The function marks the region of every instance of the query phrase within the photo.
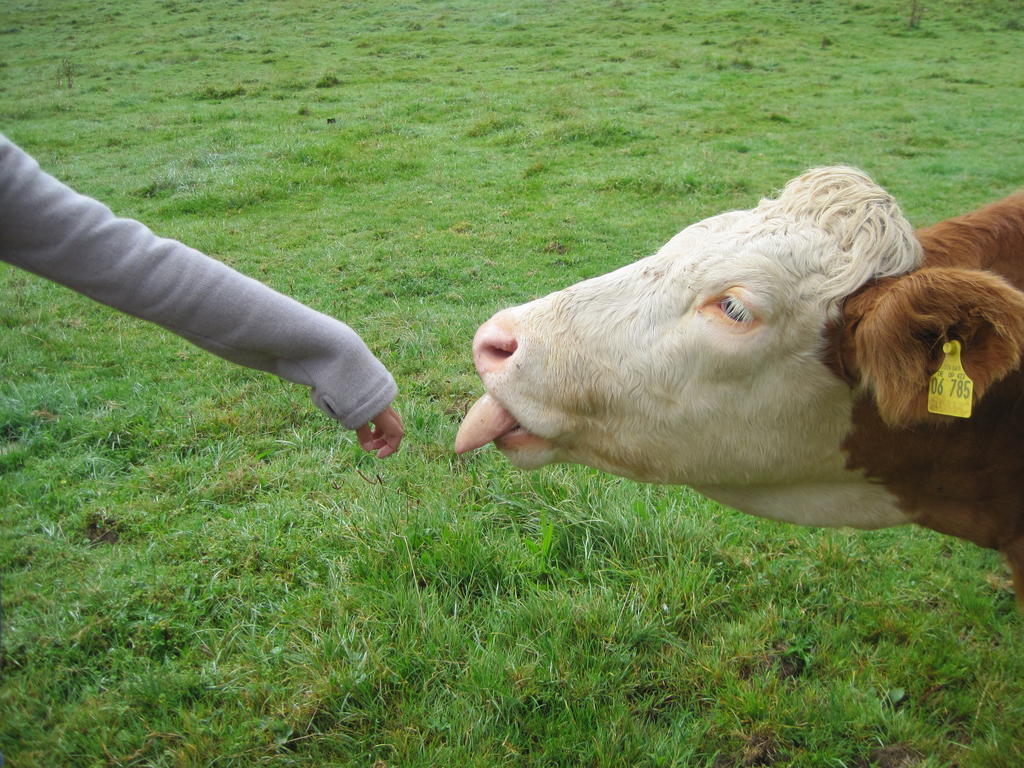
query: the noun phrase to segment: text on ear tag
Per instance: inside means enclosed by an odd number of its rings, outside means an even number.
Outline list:
[[[944,359],[941,365],[931,378],[929,387],[928,404],[928,412],[964,418],[971,417],[973,382],[964,371],[961,361],[961,345],[959,341],[953,340],[943,344]]]

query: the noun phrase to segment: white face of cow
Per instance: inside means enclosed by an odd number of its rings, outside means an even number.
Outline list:
[[[474,342],[474,359],[488,394],[466,416],[455,449],[467,451],[492,440],[517,465],[530,469],[551,462],[578,462],[639,480],[719,488],[799,483],[843,470],[837,449],[849,422],[851,392],[823,363],[825,325],[836,318],[843,298],[871,278],[908,272],[920,262],[920,247],[894,201],[863,174],[847,167],[810,171],[789,184],[776,200],[763,201],[757,208],[714,216],[684,229],[652,257],[498,314],[480,328]]]

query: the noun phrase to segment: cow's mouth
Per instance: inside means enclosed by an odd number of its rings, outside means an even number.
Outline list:
[[[539,440],[524,428],[510,412],[489,394],[485,394],[470,409],[464,418],[456,437],[455,452],[461,454],[481,447],[493,441],[498,448],[503,450],[517,448]]]

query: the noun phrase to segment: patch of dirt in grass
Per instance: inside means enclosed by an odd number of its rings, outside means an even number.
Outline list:
[[[907,745],[901,744],[892,744],[873,750],[868,756],[855,763],[856,768],[914,768],[921,763],[921,754]]]
[[[119,539],[118,524],[116,520],[105,515],[101,514],[94,514],[89,517],[84,530],[85,535],[93,545],[98,545],[104,543],[112,544],[117,543]]]
[[[730,754],[721,755],[713,762],[713,768],[755,768],[761,766],[772,766],[776,764],[775,760],[782,760],[773,734],[763,731],[759,731],[743,737],[743,743],[737,751]]]
[[[743,748],[741,761],[737,765],[746,767],[759,766],[768,766],[772,764],[776,756],[777,749],[774,740],[770,734],[758,733],[747,738]]]
[[[767,653],[762,657],[741,662],[739,672],[740,678],[746,680],[756,675],[763,675],[772,671],[782,680],[789,680],[799,677],[806,671],[808,664],[807,656],[797,648],[793,648],[781,641],[774,644],[771,651]]]
[[[804,658],[796,654],[786,654],[777,656],[777,662],[778,676],[783,680],[798,677],[803,673],[806,668],[806,662]]]

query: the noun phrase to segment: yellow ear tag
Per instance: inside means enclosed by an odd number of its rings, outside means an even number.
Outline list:
[[[943,351],[946,356],[938,370],[933,375],[930,381],[928,401],[928,412],[964,418],[970,418],[972,403],[973,383],[964,370],[961,363],[961,345],[959,341],[954,340],[943,344]]]

